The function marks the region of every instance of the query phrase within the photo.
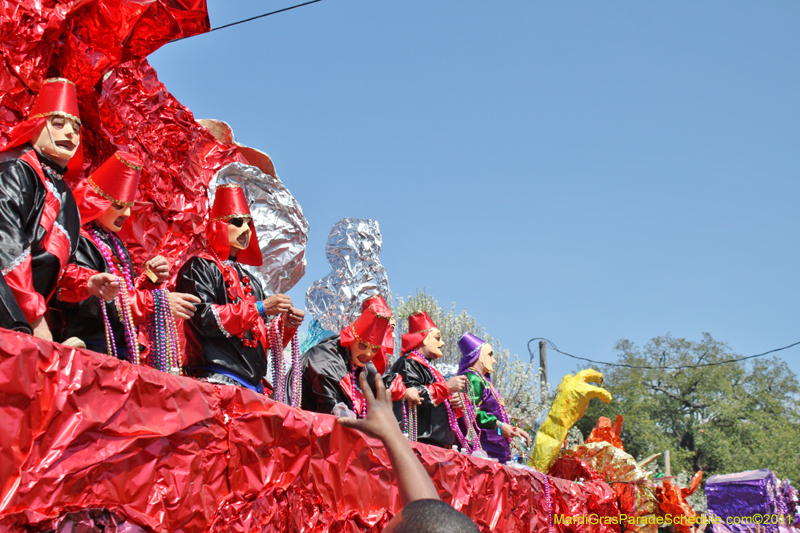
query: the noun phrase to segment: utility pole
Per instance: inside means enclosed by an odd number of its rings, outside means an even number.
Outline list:
[[[547,348],[545,340],[540,340],[539,343],[540,370],[541,372],[541,394],[542,400],[546,402],[548,398],[547,381]]]

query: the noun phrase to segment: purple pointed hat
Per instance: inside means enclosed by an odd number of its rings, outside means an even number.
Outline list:
[[[465,333],[459,340],[457,344],[462,354],[462,357],[459,364],[458,374],[462,374],[476,362],[480,356],[481,347],[486,343],[481,339],[470,333]]]

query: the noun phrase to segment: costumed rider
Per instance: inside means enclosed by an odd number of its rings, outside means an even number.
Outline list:
[[[80,145],[81,124],[75,87],[71,81],[61,78],[53,78],[45,81],[26,120],[16,125],[9,133],[9,140],[0,156],[0,266],[3,276],[0,280],[0,327],[31,333],[42,339],[52,340],[52,334],[44,316],[50,299],[65,268],[79,268],[68,264],[78,245],[80,216],[72,194],[63,179],[70,164],[70,175],[78,176],[82,168]],[[85,291],[94,296],[112,298],[118,289],[112,275],[100,274],[86,278]]]
[[[244,191],[239,184],[225,184],[217,187],[206,233],[208,245],[205,251],[187,261],[178,274],[175,290],[199,296],[196,314],[183,326],[187,341],[186,352],[190,374],[203,381],[221,385],[238,385],[264,394],[264,380],[267,370],[266,352],[274,344],[280,351],[290,342],[297,328],[303,322],[304,312],[293,307],[290,297],[282,294],[267,297],[261,283],[246,270],[242,265],[261,266],[262,258],[254,224]],[[278,319],[270,322],[270,331],[276,334],[268,334],[266,318],[278,314]]]
[[[304,353],[302,359],[302,408],[309,411],[331,414],[337,404],[343,404],[359,418],[366,417],[366,401],[359,385],[359,377],[365,370],[371,379],[385,370],[387,354],[393,352],[393,339],[391,332],[392,313],[381,296],[376,296],[365,301],[360,316],[343,328],[339,334],[325,339]],[[402,398],[404,391],[400,380],[393,379],[391,386],[392,397]]]
[[[530,437],[527,432],[512,425],[503,400],[491,381],[491,375],[495,363],[492,346],[474,335],[466,333],[459,339],[458,344],[462,357],[459,366],[458,373],[467,379],[465,410],[465,417],[470,417],[480,431],[480,444],[489,457],[497,459],[501,463],[508,462],[511,457],[510,442],[513,437],[524,438],[530,445]]]
[[[426,312],[422,311],[409,316],[409,333],[401,335],[403,355],[392,366],[391,372],[400,375],[406,388],[417,393],[419,402],[411,401],[395,402],[393,407],[396,418],[403,426],[410,439],[444,448],[448,448],[457,443],[463,448],[470,448],[466,444],[457,423],[457,418],[461,416],[460,399],[454,395],[464,388],[467,379],[462,376],[455,376],[446,381],[442,375],[430,362],[443,357],[442,349],[445,345],[441,332]]]
[[[98,297],[86,297],[84,289],[86,277],[72,269],[64,274],[53,302],[54,333],[58,341],[78,337],[89,350],[116,356],[121,359],[139,363],[139,341],[137,328],[144,326],[157,310],[169,311],[174,318],[190,319],[194,312],[194,305],[200,301],[196,296],[165,291],[162,286],[170,277],[170,265],[164,257],[156,256],[146,262],[140,275],[136,277],[131,258],[125,245],[117,233],[130,225],[129,220],[142,170],[142,163],[135,155],[117,151],[91,175],[76,186],[74,193],[83,225],[73,263],[84,268],[83,272],[105,272],[115,275],[121,290],[115,299],[102,303]]]

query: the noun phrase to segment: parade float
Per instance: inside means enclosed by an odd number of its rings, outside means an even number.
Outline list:
[[[81,349],[44,341],[22,333],[0,331],[0,531],[200,532],[217,531],[379,532],[401,506],[387,454],[379,442],[337,425],[334,416],[311,413],[242,388],[214,385]],[[204,247],[203,232],[216,185],[232,181],[246,182],[253,193],[263,256],[278,258],[254,272],[272,292],[285,292],[303,276],[308,227],[300,207],[277,175],[269,155],[236,142],[224,121],[199,121],[168,92],[145,57],[173,39],[200,34],[210,29],[205,0],[0,0],[0,85],[0,150],[8,140],[4,133],[27,115],[45,79],[56,76],[75,81],[82,120],[83,177],[118,150],[134,153],[143,163],[130,231],[124,236],[135,263],[159,253],[176,264]],[[536,439],[531,466],[505,466],[487,459],[411,442],[443,500],[470,517],[482,531],[583,533],[657,530],[646,518],[675,514],[696,516],[684,498],[699,484],[699,474],[688,489],[657,483],[623,448],[618,424],[601,422],[585,444],[564,450],[565,437],[592,398],[610,401],[599,373],[589,370],[565,377]],[[326,278],[314,284],[312,302],[328,310],[338,284]],[[331,232],[330,242],[348,243],[348,229],[372,222],[346,219]],[[337,268],[335,246],[329,252],[334,277],[349,276],[347,269]],[[621,521],[622,515],[642,520]]]

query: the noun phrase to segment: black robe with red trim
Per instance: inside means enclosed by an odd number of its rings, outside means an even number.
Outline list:
[[[71,191],[61,177],[64,170],[36,152],[28,144],[0,153],[0,265],[4,278],[0,286],[0,327],[31,333],[30,324],[44,315],[47,308],[47,302],[54,292],[62,272],[77,248],[80,225],[80,215]]]
[[[187,340],[186,351],[191,374],[193,367],[199,367],[208,363],[224,367],[256,387],[267,374],[267,361],[264,347],[260,343],[253,347],[247,347],[237,335],[243,334],[245,339],[254,340],[250,329],[262,321],[255,304],[255,300],[263,300],[267,296],[259,281],[248,273],[240,263],[230,260],[225,263],[234,270],[240,281],[247,275],[253,290],[252,296],[247,296],[238,288],[239,294],[233,300],[229,297],[223,274],[215,262],[205,252],[188,260],[180,269],[176,284],[176,291],[196,295],[202,302],[196,305],[194,317],[185,323],[184,330]],[[296,328],[285,328],[282,341],[284,346],[292,339]]]
[[[335,335],[323,340],[303,354],[302,359],[303,374],[302,379],[302,408],[309,411],[330,414],[337,403],[343,403],[360,417],[363,399],[360,390],[356,389],[356,398],[352,398],[353,390],[350,372],[352,367],[351,357],[348,349],[340,344],[340,335]],[[355,376],[358,380],[363,368],[359,367],[355,369]]]
[[[423,401],[421,405],[417,406],[417,441],[444,448],[448,448],[458,442],[449,424],[447,407],[443,402],[448,401],[450,394],[446,384],[437,380],[436,376],[422,363],[417,360],[417,356],[409,354],[404,354],[393,364],[391,372],[401,375],[405,387],[416,387]],[[403,424],[403,406],[401,402],[395,400],[393,407],[395,415],[399,423]]]
[[[352,366],[349,350],[340,343],[340,335],[335,335],[323,340],[303,354],[302,359],[303,374],[302,379],[302,408],[309,411],[330,414],[337,403],[343,403],[360,417],[365,400],[360,388],[359,380],[355,384],[355,398],[353,398],[353,388],[350,374]],[[401,399],[405,392],[401,377],[387,372],[383,377],[384,385],[393,400]],[[359,367],[354,370],[355,380],[359,379],[361,373],[366,369],[369,374],[378,374],[375,365],[370,361],[363,368]],[[287,382],[292,382],[290,373]]]
[[[101,305],[105,305],[115,343],[118,349],[126,344],[124,326],[114,301],[101,304],[99,297],[86,295],[85,286],[89,276],[100,272],[113,273],[102,252],[86,230],[82,229],[79,237],[77,250],[73,258],[73,262],[61,278],[56,295],[50,302],[50,323],[54,340],[61,342],[71,337],[77,337],[90,344],[88,348],[93,350],[99,340],[105,345],[105,322]],[[161,287],[151,282],[143,272],[139,277],[133,279],[135,287],[128,291],[128,299],[131,309],[134,325],[142,327],[147,324],[147,319],[155,310],[152,290]],[[116,238],[95,224],[95,228],[102,242],[108,245],[119,272],[127,266],[132,274],[135,270],[129,252],[123,243],[121,257],[111,240]]]

